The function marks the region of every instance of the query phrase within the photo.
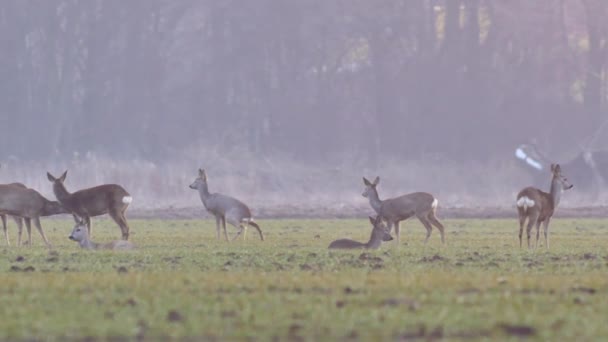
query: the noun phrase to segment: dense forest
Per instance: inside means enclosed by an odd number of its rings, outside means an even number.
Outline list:
[[[312,165],[340,160],[357,160],[377,168],[388,160],[484,163],[512,157],[516,145],[532,141],[556,158],[567,158],[583,149],[608,149],[608,134],[601,125],[606,121],[608,90],[608,2],[601,0],[258,0],[87,0],[7,0],[0,2],[0,100],[2,104],[0,144],[1,161],[66,160],[89,154],[120,160],[142,160],[156,163],[180,158],[204,150],[238,159],[243,153],[256,158],[285,158]]]

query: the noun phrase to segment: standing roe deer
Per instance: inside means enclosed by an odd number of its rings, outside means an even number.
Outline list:
[[[379,184],[380,178],[376,177],[373,183],[363,177],[363,181],[365,186],[365,190],[362,195],[369,199],[370,204],[377,214],[387,221],[389,233],[394,225],[398,244],[400,240],[400,222],[413,216],[417,217],[426,229],[427,233],[424,243],[426,244],[431,234],[433,225],[439,229],[442,243],[445,243],[444,231],[444,227],[436,216],[436,211],[438,203],[437,199],[431,194],[423,192],[416,192],[385,200],[380,200],[376,187]]]
[[[393,239],[385,224],[382,221],[382,219],[379,215],[375,218],[370,216],[369,219],[373,227],[371,235],[369,240],[367,243],[363,243],[348,239],[339,239],[331,242],[328,248],[331,249],[357,249],[361,248],[370,249],[378,249],[383,241],[389,241],[393,240]]]
[[[82,220],[76,223],[69,237],[70,240],[78,242],[81,247],[85,249],[94,250],[131,250],[135,248],[132,243],[128,241],[124,240],[117,240],[107,243],[102,244],[96,243],[90,240],[88,234],[88,227],[85,222],[86,221]]]
[[[51,246],[43,231],[40,221],[40,217],[65,213],[69,213],[66,209],[61,206],[59,202],[50,201],[35,190],[27,188],[22,184],[6,184],[0,185],[0,212],[3,222],[5,221],[5,215],[13,216],[18,224],[18,246],[21,246],[22,232],[21,218],[25,221],[28,237],[28,245],[31,245],[31,220],[33,222],[47,246]],[[6,225],[4,228],[6,233]],[[7,240],[8,243],[8,236],[6,236]]]
[[[235,198],[217,193],[211,194],[208,189],[207,176],[205,170],[199,169],[199,175],[189,187],[199,191],[200,198],[206,209],[210,213],[215,216],[216,222],[217,239],[220,239],[220,221],[222,224],[225,238],[228,242],[228,237],[226,229],[226,221],[232,225],[239,229],[239,230],[232,240],[236,239],[242,232],[245,240],[247,225],[253,226],[259,233],[260,238],[263,242],[264,236],[260,227],[254,221],[251,212],[247,205]]]
[[[543,227],[545,242],[545,247],[549,249],[548,232],[548,227],[551,219],[560,201],[562,192],[573,187],[561,173],[561,168],[559,164],[551,164],[552,180],[549,194],[533,187],[526,187],[518,193],[516,201],[518,212],[520,228],[519,235],[520,249],[522,246],[522,236],[524,223],[528,218],[527,235],[528,248],[530,248],[530,235],[533,226],[536,225],[536,243],[535,248],[538,247],[540,228],[540,224],[543,223]]]
[[[108,213],[113,220],[118,224],[122,232],[122,240],[128,240],[129,236],[129,227],[125,216],[125,212],[132,201],[131,195],[122,187],[116,184],[106,184],[69,193],[64,184],[67,174],[67,169],[58,179],[47,172],[47,177],[53,184],[53,191],[58,201],[73,215],[81,219],[86,223],[88,231],[88,235],[92,237],[92,230],[91,217],[102,215]]]

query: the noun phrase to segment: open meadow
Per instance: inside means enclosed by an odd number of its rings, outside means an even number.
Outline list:
[[[152,340],[164,339],[189,340],[342,340],[432,340],[511,339],[592,341],[607,338],[608,327],[608,221],[589,219],[555,219],[551,226],[551,249],[531,251],[518,247],[516,219],[469,219],[445,220],[448,244],[442,247],[435,229],[428,245],[423,246],[424,228],[415,220],[404,221],[400,248],[392,240],[375,251],[328,251],[327,246],[334,239],[346,237],[366,242],[371,229],[368,220],[259,220],[267,241],[261,242],[254,230],[249,229],[246,239],[228,243],[215,239],[215,222],[207,220],[130,220],[133,241],[139,249],[130,252],[86,251],[67,239],[74,222],[65,218],[42,221],[54,249],[44,248],[37,232],[33,231],[34,246],[17,248],[14,223],[9,228],[13,246],[0,245],[0,340],[114,340],[129,339]],[[112,221],[97,219],[93,226],[93,241],[104,242],[120,238],[120,231]],[[235,235],[236,228],[228,226],[229,236]]]

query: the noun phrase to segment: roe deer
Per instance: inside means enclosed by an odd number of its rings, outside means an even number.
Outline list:
[[[389,233],[394,225],[398,244],[400,240],[400,222],[409,218],[415,216],[419,219],[426,229],[427,233],[424,243],[426,244],[431,234],[433,225],[439,229],[441,237],[441,242],[445,244],[444,227],[440,221],[436,218],[436,211],[438,203],[437,199],[431,194],[423,192],[416,192],[385,200],[380,200],[376,187],[381,179],[377,176],[372,183],[363,176],[363,181],[365,186],[365,190],[362,195],[369,199],[370,204],[377,214],[387,221]]]
[[[43,231],[40,221],[40,217],[65,213],[69,213],[66,209],[61,206],[59,202],[50,201],[34,190],[27,188],[22,184],[4,184],[0,186],[0,214],[2,214],[4,222],[4,215],[8,215],[13,216],[16,220],[19,228],[18,237],[18,245],[21,245],[22,231],[21,218],[25,221],[28,237],[28,243],[31,247],[31,220],[33,222],[47,246],[51,246]]]
[[[540,228],[540,224],[543,223],[543,227],[545,242],[545,247],[549,249],[548,232],[548,227],[551,219],[560,201],[562,192],[573,187],[561,173],[561,168],[559,164],[551,164],[552,179],[549,194],[533,187],[526,187],[518,193],[516,201],[518,212],[520,228],[519,235],[520,249],[522,246],[522,236],[524,223],[528,218],[527,235],[528,248],[530,248],[530,238],[532,227],[536,224],[536,241],[535,248],[538,247]]]
[[[389,241],[393,240],[393,239],[385,224],[382,222],[382,218],[378,216],[374,218],[370,216],[369,219],[373,227],[371,235],[369,240],[367,243],[363,243],[348,239],[339,239],[331,242],[328,248],[331,249],[357,249],[361,248],[370,249],[378,249],[382,242]]]
[[[7,246],[10,246],[10,242],[7,229],[7,215],[3,214],[0,214],[0,218],[2,222],[3,228],[4,233]],[[15,222],[17,224],[19,237],[22,234],[23,220],[20,216],[9,215]],[[5,184],[23,188],[27,188],[24,184],[20,183],[11,183],[9,184]],[[20,242],[19,240],[18,244],[19,246]]]
[[[119,226],[121,230],[123,240],[128,240],[129,236],[129,227],[125,215],[127,209],[132,200],[131,196],[122,186],[115,184],[106,184],[69,193],[64,184],[67,174],[67,169],[58,179],[47,172],[47,177],[53,184],[53,191],[58,201],[73,215],[81,219],[86,223],[88,231],[88,235],[92,237],[92,230],[91,217],[102,215],[107,213]]]
[[[232,240],[236,239],[242,232],[245,240],[247,225],[253,226],[259,233],[260,238],[263,242],[264,236],[260,227],[254,221],[251,212],[247,205],[235,198],[217,193],[211,194],[208,189],[207,176],[205,170],[199,169],[199,175],[189,187],[198,191],[202,202],[208,212],[215,216],[216,222],[217,239],[220,239],[220,221],[223,227],[225,239],[228,241],[228,237],[226,229],[226,221],[232,225],[239,229],[239,230]]]
[[[101,244],[93,242],[89,239],[88,232],[88,228],[85,221],[79,221],[74,227],[71,234],[70,233],[69,239],[78,242],[81,247],[85,249],[94,250],[131,250],[135,248],[132,243],[128,241],[124,240],[117,240],[107,243]]]

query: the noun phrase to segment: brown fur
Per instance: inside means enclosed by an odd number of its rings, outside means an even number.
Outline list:
[[[530,238],[532,229],[536,225],[536,242],[535,247],[538,247],[540,232],[540,225],[543,224],[543,228],[545,240],[545,247],[549,249],[548,230],[550,221],[559,203],[562,191],[573,187],[561,173],[561,167],[557,164],[551,165],[552,177],[550,192],[548,193],[533,187],[527,187],[521,190],[517,196],[517,206],[520,226],[519,235],[520,249],[522,246],[522,238],[524,223],[528,220],[527,230],[526,228],[527,236],[528,248],[531,248]]]
[[[47,177],[53,184],[53,191],[58,201],[70,212],[75,216],[75,221],[78,217],[83,220],[87,226],[89,236],[92,236],[91,217],[107,214],[117,223],[121,230],[123,240],[128,240],[129,236],[129,227],[126,218],[125,213],[132,199],[129,193],[122,186],[115,184],[106,184],[69,193],[65,187],[64,182],[67,175],[67,171],[65,171],[60,178],[56,178],[47,172]],[[126,204],[125,199],[129,199]]]
[[[13,216],[19,228],[18,237],[18,245],[21,245],[22,229],[21,220],[25,221],[28,237],[28,244],[31,245],[31,222],[33,221],[35,225],[46,245],[50,247],[50,244],[43,231],[40,221],[40,217],[64,213],[69,212],[57,202],[48,200],[35,190],[29,189],[22,184],[18,183],[8,184],[0,185],[0,215],[4,225],[5,237],[8,244],[8,236],[5,223],[5,215]]]

